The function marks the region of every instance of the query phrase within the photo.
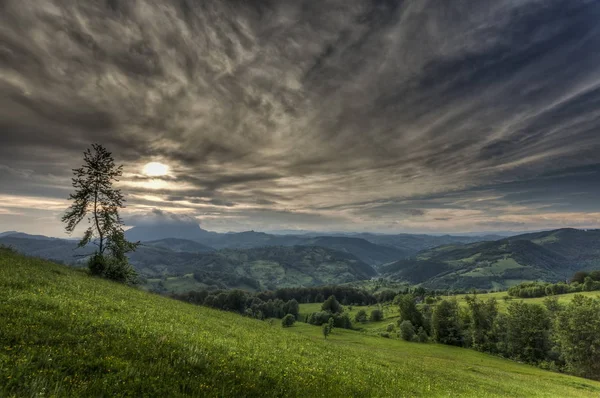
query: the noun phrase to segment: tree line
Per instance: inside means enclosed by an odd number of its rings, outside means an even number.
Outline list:
[[[564,282],[553,283],[539,282],[525,282],[509,288],[507,292],[509,296],[523,298],[530,298],[550,296],[559,294],[574,293],[588,291],[596,291],[600,290],[600,271],[594,271],[588,272],[584,271],[580,271],[575,273],[568,283]]]
[[[404,295],[395,299],[400,308],[399,334],[403,339],[411,341],[429,341],[468,348],[539,366],[546,369],[565,372],[584,377],[600,380],[600,300],[577,294],[569,304],[564,305],[559,303],[556,297],[547,297],[543,304],[528,304],[520,301],[509,302],[506,312],[499,312],[497,301],[493,298],[483,301],[476,295],[466,296],[466,306],[462,306],[454,299],[441,301],[435,305],[417,305],[413,295]]]
[[[344,305],[370,305],[378,302],[378,297],[363,289],[349,286],[333,285],[327,286],[282,288],[270,291],[263,291],[256,293],[257,297],[265,301],[270,299],[273,300],[278,299],[286,301],[294,299],[301,303],[321,303],[331,296],[335,296],[338,301]]]
[[[210,291],[192,291],[181,294],[174,294],[170,296],[179,300],[198,305],[202,305],[226,311],[235,312],[242,315],[262,320],[268,318],[283,318],[290,313],[296,320],[299,313],[299,304],[297,300],[293,299],[285,301],[278,298],[263,300],[254,294],[240,290],[232,290]]]

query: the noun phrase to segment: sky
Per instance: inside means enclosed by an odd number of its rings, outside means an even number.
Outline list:
[[[130,227],[159,214],[173,220],[193,220],[206,229],[215,231],[286,230],[452,233],[482,231],[523,231],[566,227],[593,228],[600,224],[600,2],[580,0],[404,0],[125,0],[0,0],[0,229],[63,236],[60,218],[69,204],[71,169],[82,165],[82,152],[93,143],[102,143],[125,168],[119,186],[128,198],[122,214]],[[151,176],[143,166],[154,161],[169,167],[164,176]]]

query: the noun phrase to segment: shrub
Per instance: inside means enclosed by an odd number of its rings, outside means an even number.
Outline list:
[[[395,328],[395,325],[392,323],[391,323],[387,325],[386,330],[388,332],[393,332]]]
[[[120,259],[110,256],[105,256],[99,253],[95,253],[88,261],[88,266],[89,270],[92,275],[99,276],[115,281],[123,283],[134,284],[136,281],[137,274],[133,267],[128,262],[126,258]]]
[[[322,311],[326,311],[331,313],[333,314],[340,313],[344,310],[340,304],[335,297],[335,296],[331,295],[322,305]]]
[[[290,314],[286,314],[288,315],[285,315],[281,322],[283,328],[284,327],[292,327],[296,320],[294,315]]]
[[[355,321],[358,322],[363,323],[367,321],[367,315],[366,311],[361,309],[361,310],[358,311],[355,316]]]
[[[137,279],[137,274],[133,267],[129,263],[126,258],[124,259],[119,259],[111,257],[107,261],[105,270],[103,276],[108,279],[119,282],[124,283],[131,284],[135,284]]]
[[[379,309],[375,309],[371,311],[371,313],[369,319],[372,322],[377,322],[383,320],[383,311]]]
[[[319,326],[324,324],[327,323],[332,316],[330,313],[323,311],[319,312],[315,312],[311,314],[310,315],[308,319],[308,324]]]
[[[419,327],[419,329],[417,333],[417,341],[421,343],[425,343],[428,342],[429,338],[429,337],[423,327]]]
[[[104,256],[97,252],[93,256],[89,258],[88,263],[88,267],[91,274],[97,276],[103,276],[105,271],[107,267],[106,260]]]
[[[411,321],[407,320],[405,320],[400,323],[400,329],[399,334],[402,339],[406,341],[413,341],[415,337],[415,332],[414,327]]]
[[[348,329],[352,329],[352,324],[350,318],[348,314],[341,314],[339,315],[334,315],[333,320],[334,318],[334,326],[340,328]]]

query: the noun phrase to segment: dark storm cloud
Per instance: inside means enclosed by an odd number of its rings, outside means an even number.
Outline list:
[[[0,197],[66,198],[70,169],[79,165],[82,151],[92,142],[103,142],[126,167],[122,187],[132,194],[129,203],[134,214],[158,206],[191,213],[221,228],[260,229],[263,222],[309,227],[418,229],[423,230],[510,226],[552,219],[546,213],[598,213],[597,165],[600,161],[600,34],[598,2],[581,0],[421,1],[363,0],[250,1],[66,0],[4,0],[0,4]],[[170,173],[158,180],[139,175],[144,162],[159,161],[170,165]],[[27,211],[4,208],[5,213]]]

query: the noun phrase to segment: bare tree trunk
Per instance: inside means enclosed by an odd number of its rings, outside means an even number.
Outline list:
[[[95,224],[99,237],[100,240],[99,245],[99,250],[100,254],[103,254],[103,234],[99,224],[97,207],[98,197],[98,184],[97,181],[94,190],[94,214]]]

